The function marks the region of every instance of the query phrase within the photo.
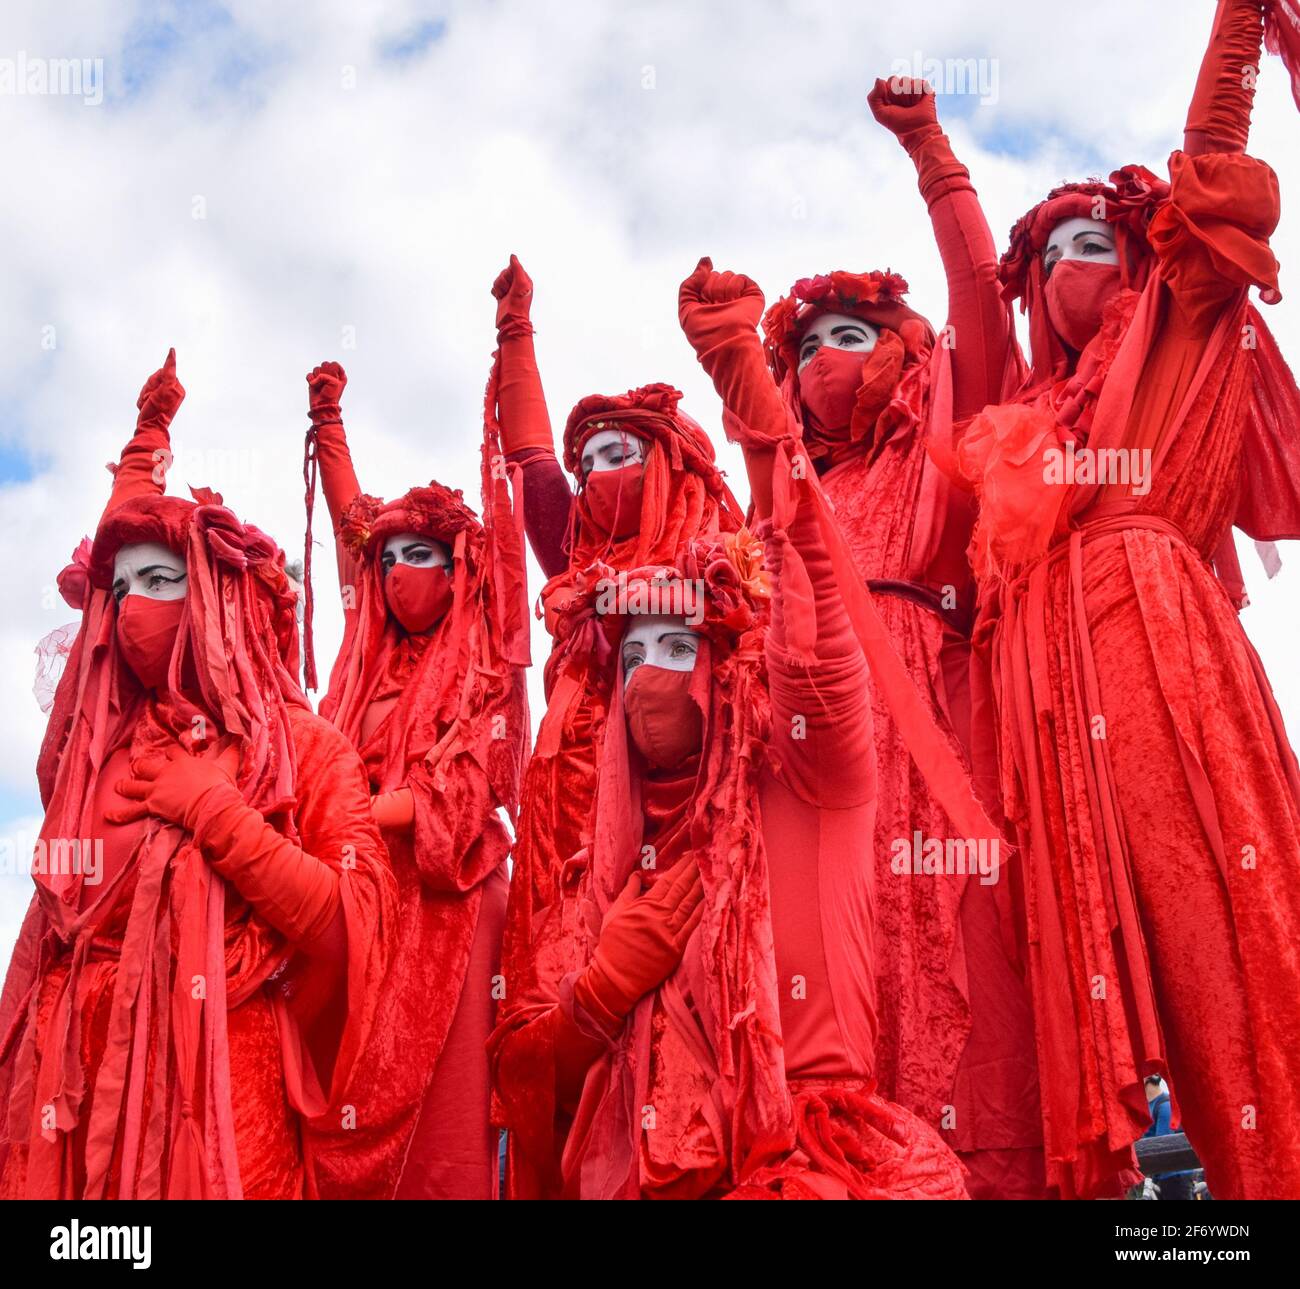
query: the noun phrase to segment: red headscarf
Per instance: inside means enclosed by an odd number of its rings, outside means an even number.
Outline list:
[[[447,764],[466,751],[483,766],[499,802],[514,816],[528,726],[526,701],[513,659],[527,644],[511,638],[497,605],[491,536],[464,502],[461,492],[433,482],[387,504],[362,494],[346,509],[339,534],[356,562],[355,607],[347,611],[344,637],[320,711],[356,746],[361,746],[363,717],[406,637],[387,609],[381,560],[386,539],[408,531],[446,545],[452,552],[453,601],[449,612],[413,650],[388,729],[383,773],[394,775],[394,787],[404,781],[411,761],[417,756]],[[494,721],[504,715],[515,738],[494,737]]]
[[[770,369],[796,422],[803,427],[808,454],[819,469],[826,469],[860,453],[876,451],[894,436],[919,424],[924,413],[935,334],[929,322],[903,302],[909,286],[902,277],[887,270],[855,274],[840,270],[797,281],[787,295],[771,306],[763,317],[764,345]],[[867,321],[881,333],[876,346],[863,358],[862,375],[849,425],[840,432],[815,431],[807,423],[799,393],[799,347],[809,325],[826,313],[840,313]]]

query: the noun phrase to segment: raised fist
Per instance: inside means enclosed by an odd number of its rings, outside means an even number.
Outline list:
[[[138,426],[154,426],[166,430],[185,396],[185,391],[176,376],[175,348],[171,348],[163,366],[149,377],[143,386],[137,401],[138,415]]]
[[[753,334],[763,315],[765,301],[762,291],[753,280],[741,274],[715,271],[709,258],[705,256],[679,289],[679,320],[686,337],[699,354],[727,337],[744,333]]]
[[[868,97],[868,104],[876,121],[899,137],[925,127],[939,125],[934,91],[926,81],[903,76],[878,79]]]
[[[347,382],[347,376],[342,366],[336,362],[328,361],[320,364],[309,373],[306,378],[309,388],[309,407],[312,413],[325,412],[337,415],[342,394]]]
[[[498,302],[496,324],[499,330],[508,323],[525,323],[529,322],[533,291],[533,283],[516,256],[512,254],[508,267],[501,272],[493,283],[492,292]]]

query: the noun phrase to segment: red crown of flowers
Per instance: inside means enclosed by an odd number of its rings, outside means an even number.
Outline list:
[[[768,309],[762,320],[765,346],[773,353],[779,352],[797,333],[807,311],[814,308],[827,312],[853,313],[862,308],[880,304],[903,304],[909,288],[905,278],[887,270],[856,274],[842,271],[801,279],[794,284],[791,291]]]

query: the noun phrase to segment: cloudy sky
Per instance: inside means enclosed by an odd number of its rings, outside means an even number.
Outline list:
[[[705,427],[717,430],[719,406],[675,324],[676,286],[702,253],[758,279],[772,300],[801,275],[836,268],[891,267],[911,280],[915,305],[937,320],[946,311],[943,279],[909,161],[864,107],[872,80],[926,59],[980,59],[984,93],[945,93],[939,110],[980,191],[997,237],[1053,184],[1139,161],[1159,170],[1178,141],[1214,0],[1004,0],[992,7],[956,0],[715,0],[544,0],[129,3],[7,0],[0,26],[0,283],[0,542],[6,596],[0,629],[0,961],[31,893],[25,870],[40,812],[33,770],[44,719],[32,694],[35,642],[72,616],[52,589],[54,577],[98,517],[110,483],[104,469],[132,431],[138,387],[174,344],[188,397],[174,425],[173,491],[204,483],[300,555],[305,372],[328,357],[348,368],[345,416],[364,489],[389,497],[433,476],[476,494],[481,398],[494,338],[490,284],[513,250],[535,277],[539,357],[555,423],[581,395],[669,380]],[[1300,350],[1300,214],[1300,123],[1279,63],[1268,61],[1261,83],[1251,150],[1279,170],[1285,211],[1275,243],[1288,296],[1268,317],[1293,362]],[[1247,542],[1243,557],[1254,603],[1244,616],[1293,731],[1300,734],[1300,681],[1295,672],[1300,552],[1283,549],[1283,572],[1267,583]],[[15,69],[53,58],[102,59],[103,79],[75,95],[15,94]],[[328,581],[320,582],[319,654],[332,659],[341,628]],[[719,448],[742,496],[739,456]]]

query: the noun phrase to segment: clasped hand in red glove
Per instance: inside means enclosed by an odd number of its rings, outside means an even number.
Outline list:
[[[714,271],[710,258],[704,257],[679,289],[679,320],[683,331],[698,355],[702,355],[724,341],[743,335],[754,336],[763,314],[765,301],[762,291],[752,279],[738,273]]]
[[[137,401],[139,414],[137,424],[141,428],[149,427],[167,430],[184,398],[186,391],[177,378],[175,349],[171,348],[163,366],[150,376],[142,388]]]
[[[309,388],[309,414],[314,425],[337,421],[340,415],[341,396],[347,383],[347,374],[338,362],[328,361],[320,364],[309,373],[306,378]]]
[[[575,995],[582,1007],[611,1032],[618,1028],[640,999],[663,983],[679,965],[687,942],[703,916],[703,887],[697,863],[688,858],[646,890],[640,871],[632,873],[625,887],[606,915],[592,960],[576,984]]]
[[[508,266],[496,278],[492,287],[492,294],[497,300],[496,324],[499,334],[509,327],[531,332],[530,315],[534,284],[516,256],[512,254]]]
[[[934,91],[926,81],[907,77],[892,77],[888,79],[878,79],[868,96],[868,104],[875,119],[898,138],[909,149],[931,132],[939,130],[936,102]]]
[[[119,781],[115,788],[124,803],[105,812],[108,823],[122,824],[153,816],[181,826],[192,832],[205,799],[215,788],[234,788],[239,765],[239,750],[233,743],[203,755],[194,755],[178,743],[165,751],[146,754],[131,761],[129,777]]]

